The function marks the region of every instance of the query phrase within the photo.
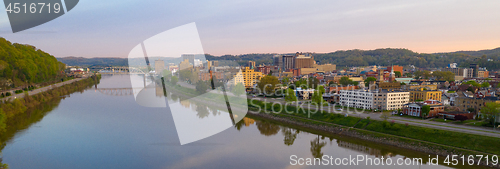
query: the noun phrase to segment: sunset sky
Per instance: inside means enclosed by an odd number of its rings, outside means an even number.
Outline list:
[[[172,2],[168,1],[90,0],[81,0],[77,6],[68,13],[54,20],[37,27],[17,33],[12,33],[5,9],[0,10],[0,36],[12,42],[31,44],[57,57],[75,56],[88,57],[126,57],[133,47],[148,38],[164,31],[192,22],[196,23],[205,53],[214,55],[256,53],[279,53],[308,52],[325,53],[339,50],[389,48],[405,48],[421,53],[447,52],[452,51],[490,49],[500,47],[500,0],[467,1],[449,0],[424,0],[412,1],[378,0],[335,1],[329,0],[314,1],[302,0],[275,0],[271,1],[249,0],[233,0],[229,1],[215,0],[202,2],[190,0]]]

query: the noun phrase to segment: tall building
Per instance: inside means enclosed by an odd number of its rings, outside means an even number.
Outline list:
[[[458,68],[454,67],[456,68],[444,68],[440,70],[445,71],[449,71],[455,74],[455,76],[460,76],[466,78],[472,78],[474,76],[473,71],[475,69],[469,68]]]
[[[195,60],[194,62],[195,55],[193,54],[183,54],[181,55],[183,60],[186,60],[187,59],[190,64],[195,65]]]
[[[283,64],[283,59],[284,59],[283,55],[274,55],[273,58],[273,62],[274,66],[276,66],[281,70],[279,71],[283,71],[287,69],[284,69]]]
[[[384,82],[385,81],[384,78],[384,70],[383,69],[379,69],[378,72],[378,80],[377,78],[378,82]]]
[[[284,55],[283,58],[283,69],[286,70],[290,69],[294,69],[295,63],[295,56],[291,55]]]
[[[294,68],[314,68],[315,63],[314,58],[311,54],[306,54],[298,53],[297,51],[295,59],[295,64]]]
[[[255,72],[254,69],[250,69],[249,67],[245,67],[245,68],[241,70],[242,71],[238,73],[234,76],[233,81],[234,79],[234,85],[241,83],[246,87],[244,88],[252,88],[254,84],[258,83],[258,82],[262,76],[263,76],[261,72]]]
[[[475,64],[470,64],[469,68],[473,69],[473,77],[478,77],[479,65]]]
[[[248,67],[250,67],[250,69],[254,69],[255,67],[255,61],[248,61],[247,64]]]
[[[389,78],[389,82],[394,82],[396,77],[394,76],[396,76],[394,70],[393,66],[392,68],[391,66],[391,70]]]
[[[155,60],[155,70],[156,74],[161,74],[165,68],[165,65],[163,60]]]

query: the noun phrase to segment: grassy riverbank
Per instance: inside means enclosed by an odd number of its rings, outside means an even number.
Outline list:
[[[4,103],[0,103],[0,133],[4,132],[6,127],[6,121],[10,118],[16,115],[26,112],[27,109],[34,107],[52,99],[67,95],[77,91],[83,92],[84,89],[95,84],[94,78],[88,78],[68,84],[33,95],[29,95],[26,91],[24,98],[19,98],[12,100],[7,101]],[[100,75],[97,75],[97,84],[100,79]]]
[[[92,77],[61,86],[50,90],[33,95],[29,95],[25,92],[24,98],[20,98],[0,103],[0,147],[3,149],[5,142],[11,138],[19,131],[28,128],[32,124],[42,119],[46,112],[50,111],[59,104],[60,100],[65,96],[75,92],[82,92],[89,87],[99,82],[101,76],[97,75],[96,81]],[[0,163],[0,169],[8,168],[9,167],[5,164]]]
[[[286,106],[286,110],[284,109],[280,110],[282,105],[276,104],[273,107],[272,103],[265,103],[254,99],[251,103],[249,100],[249,106],[254,109],[261,112],[265,110],[274,116],[285,117],[299,119],[307,118],[315,121],[310,122],[315,123],[318,121],[358,129],[380,133],[408,138],[450,146],[493,154],[500,155],[500,139],[492,137],[443,130],[393,123],[385,121],[379,121],[348,116],[347,118],[344,115],[325,112],[316,112],[305,109],[292,106]],[[293,113],[287,113],[286,111],[291,112]]]

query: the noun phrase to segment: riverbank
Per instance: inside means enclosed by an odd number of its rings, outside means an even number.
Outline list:
[[[446,141],[451,140],[451,142],[444,142],[436,141],[449,136],[436,135],[439,131],[429,128],[428,129],[412,126],[394,126],[399,124],[385,122],[387,128],[400,128],[400,133],[396,132],[388,133],[378,129],[386,129],[386,127],[378,126],[385,123],[383,122],[366,119],[360,119],[356,117],[348,117],[338,116],[334,118],[327,118],[330,120],[323,120],[316,118],[320,115],[329,116],[335,116],[339,114],[319,113],[318,111],[318,116],[309,118],[305,117],[301,117],[280,112],[276,113],[271,113],[265,109],[259,109],[253,106],[250,109],[257,111],[249,111],[247,117],[256,117],[296,126],[307,128],[311,130],[315,130],[332,134],[338,134],[384,144],[441,156],[448,156],[455,155],[468,157],[470,155],[498,155],[496,147],[498,143],[490,137],[480,136],[476,136],[465,138],[459,136],[463,133],[452,133],[454,137],[445,139]],[[420,128],[429,132],[421,137],[434,138],[430,141],[426,141],[422,139],[416,139],[406,136],[399,136],[407,134],[408,130],[401,130],[404,128],[412,128],[410,129]],[[481,165],[492,167],[500,167],[499,165],[492,165],[491,162],[487,165],[483,158]],[[458,147],[452,142],[468,142],[469,144]],[[305,108],[298,112],[308,112]],[[480,148],[478,144],[484,144]],[[476,159],[476,164],[479,159]],[[489,149],[483,149],[489,147]],[[273,107],[269,105],[268,107]]]
[[[76,79],[56,84],[53,86],[49,86],[46,88],[31,92],[24,92],[22,97],[15,98],[6,100],[2,103],[0,103],[0,133],[2,133],[5,129],[6,120],[18,114],[23,113],[29,108],[31,108],[41,104],[52,99],[61,97],[72,93],[76,91],[80,91],[99,82],[100,78],[100,74],[95,77],[93,76],[88,78],[80,79]]]
[[[347,116],[347,117],[342,114],[337,114],[306,109],[289,106],[286,107],[289,112],[317,112],[309,116],[309,113],[295,113],[289,114],[283,110],[281,104],[267,103],[265,107],[261,101],[253,100],[261,103],[259,108],[255,109],[255,104],[249,103],[250,109],[257,111],[249,111],[247,117],[258,117],[292,125],[303,127],[332,134],[339,134],[383,144],[409,149],[426,153],[444,156],[453,155],[463,156],[474,155],[487,155],[491,156],[500,154],[500,148],[498,143],[500,139],[492,137],[430,128],[405,124],[400,124],[386,121],[370,120],[370,119]],[[185,95],[190,95],[196,91],[184,87],[183,90],[176,89]],[[494,166],[490,162],[487,166],[484,158],[481,165],[492,167],[499,167],[498,165]],[[278,114],[268,112],[276,112],[277,109]]]
[[[5,147],[5,142],[11,138],[18,131],[24,129],[32,123],[26,123],[26,119],[29,121],[38,121],[43,118],[43,113],[38,112],[47,112],[51,110],[66,96],[75,92],[82,92],[87,88],[98,83],[101,77],[102,76],[98,75],[87,78],[77,79],[56,84],[47,89],[36,91],[30,94],[27,92],[23,93],[23,97],[20,97],[3,101],[0,105],[0,134],[1,148]],[[8,165],[0,163],[0,169],[8,168]],[[29,118],[21,118],[27,115]],[[44,105],[48,103],[48,106]]]

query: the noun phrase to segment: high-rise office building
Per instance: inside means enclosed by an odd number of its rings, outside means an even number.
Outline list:
[[[475,64],[470,64],[469,68],[473,69],[473,77],[478,77],[479,65]]]
[[[283,67],[284,71],[291,69],[293,69],[295,64],[295,56],[291,55],[286,55],[282,56],[283,58]]]
[[[295,64],[294,68],[314,68],[315,60],[314,62],[314,57],[310,54],[306,54],[298,53],[297,51],[295,58]]]
[[[254,69],[255,67],[255,61],[248,61],[247,64],[248,67],[250,67],[250,69]]]
[[[284,68],[283,65],[283,56],[281,55],[274,55],[273,60],[274,66],[277,66],[282,72]]]

